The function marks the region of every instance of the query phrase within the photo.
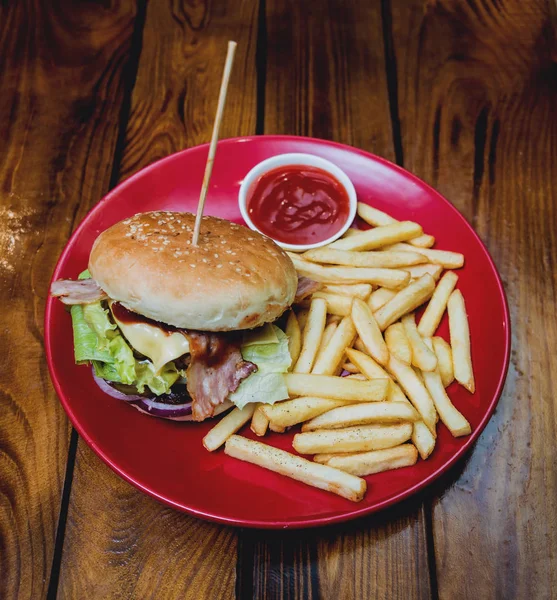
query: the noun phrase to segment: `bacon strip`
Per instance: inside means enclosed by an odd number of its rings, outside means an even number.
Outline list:
[[[299,303],[307,297],[314,293],[316,291],[321,288],[321,284],[307,277],[299,276],[298,279],[298,285],[297,290],[295,296],[294,303]]]
[[[243,360],[240,350],[240,345],[231,334],[198,332],[183,330],[188,339],[190,346],[191,361],[186,373],[187,388],[192,400],[192,415],[194,421],[201,421],[213,415],[216,407],[223,403],[231,392],[235,392],[241,382],[252,373],[257,370],[257,366],[251,362]]]
[[[96,281],[92,279],[72,280],[67,279],[53,282],[50,289],[50,294],[54,297],[59,297],[62,302],[69,305],[80,304],[90,304],[107,298],[106,294],[98,285]]]

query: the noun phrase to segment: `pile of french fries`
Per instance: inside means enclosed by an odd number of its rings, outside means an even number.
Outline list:
[[[368,205],[358,203],[358,216],[373,227],[365,231],[350,229],[342,238],[325,247],[290,255],[299,274],[322,283],[322,288],[289,314],[286,329],[292,361],[291,372],[285,376],[290,399],[273,405],[262,403],[231,411],[202,440],[209,452],[225,445],[225,453],[358,502],[367,492],[364,476],[412,465],[429,457],[435,447],[437,421],[441,420],[454,437],[471,434],[470,423],[452,403],[445,389],[455,380],[473,394],[475,389],[470,349],[470,335],[464,299],[457,287],[458,277],[453,270],[464,266],[464,257],[460,253],[431,249],[436,240],[415,222],[399,221]],[[283,432],[295,425],[301,425],[301,432],[294,435],[292,446],[299,455],[313,455],[313,461],[235,434],[250,420],[252,432],[261,437],[268,431]],[[449,318],[450,343],[435,335],[446,310]],[[427,301],[424,313],[416,324],[415,311]]]

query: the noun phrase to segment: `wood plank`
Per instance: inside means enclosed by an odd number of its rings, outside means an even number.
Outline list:
[[[505,390],[494,416],[465,463],[444,482],[439,499],[432,504],[439,598],[553,598],[557,587],[557,475],[553,444],[557,431],[554,375],[557,371],[557,319],[555,311],[557,236],[557,118],[557,51],[547,2],[508,0],[463,3],[441,0],[425,5],[420,1],[393,1],[393,32],[398,68],[399,111],[406,167],[434,185],[465,214],[487,245],[501,273],[508,296],[513,327],[513,351]]]
[[[287,0],[266,0],[267,61],[264,132],[315,136],[354,145],[394,160],[386,76],[380,4],[359,2],[300,3]],[[430,590],[423,505],[419,497],[404,507],[381,515],[328,529],[299,532],[242,532],[241,537],[239,596],[243,598],[317,598],[321,599],[358,598],[430,598]]]
[[[70,503],[58,595],[62,598],[90,597],[187,598],[230,598],[234,597],[237,539],[235,530],[203,522],[161,505],[118,478],[80,440]],[[185,147],[209,141],[227,41],[234,38],[239,44],[227,100],[226,117],[221,131],[224,137],[254,133],[256,116],[255,67],[255,43],[258,3],[251,0],[230,2],[196,4],[169,2],[150,3],[147,9],[141,54],[120,170],[121,179],[159,158]]]
[[[89,3],[66,3],[47,9],[43,3],[0,3],[0,264],[0,289],[2,344],[2,368],[0,374],[0,598],[44,598],[49,584],[70,433],[70,426],[50,384],[43,348],[43,314],[50,276],[60,253],[76,222],[107,189],[111,173],[111,159],[118,134],[118,119],[123,97],[123,73],[128,58],[136,11],[134,1],[123,1],[110,8]],[[96,35],[83,34],[94,28]]]
[[[284,598],[340,599],[391,598],[430,598],[430,589],[427,559],[426,527],[421,508],[421,499],[413,499],[400,506],[371,517],[332,527],[305,531],[268,532],[244,531],[241,535],[239,597],[259,599]]]

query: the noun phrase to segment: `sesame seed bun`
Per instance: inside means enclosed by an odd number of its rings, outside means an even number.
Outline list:
[[[293,302],[297,286],[297,276],[290,258],[270,239],[244,227],[210,216],[203,216],[198,246],[193,246],[191,242],[195,216],[189,213],[165,212],[152,212],[138,214],[114,225],[102,233],[95,241],[89,260],[89,272],[111,299],[121,302],[128,309],[155,320],[181,328],[209,331],[223,331],[253,328],[277,319]]]

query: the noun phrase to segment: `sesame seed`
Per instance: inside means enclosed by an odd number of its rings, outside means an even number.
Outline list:
[[[224,265],[221,264],[217,265],[217,268],[222,268],[222,266]]]
[[[190,264],[191,269],[192,268],[196,268],[196,265],[194,264]]]
[[[216,258],[220,257],[219,256],[218,253],[215,253],[214,256]]]

